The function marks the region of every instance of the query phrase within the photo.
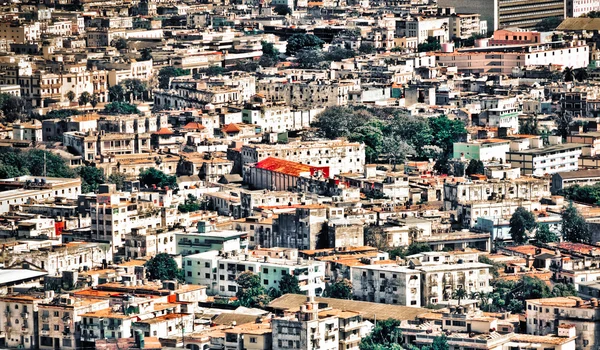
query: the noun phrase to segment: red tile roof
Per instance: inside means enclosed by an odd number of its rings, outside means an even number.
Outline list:
[[[238,133],[241,131],[240,127],[233,123],[231,123],[222,128],[223,132],[228,133]]]
[[[300,163],[290,161],[273,157],[269,157],[259,162],[255,165],[256,168],[263,169],[279,173],[295,176],[299,176],[303,173],[308,173],[312,175],[318,170],[323,171],[325,177],[328,177],[329,173],[329,167],[315,167]]]
[[[174,133],[170,129],[166,128],[162,128],[153,134],[158,135],[173,135]]]
[[[205,129],[205,126],[197,122],[190,122],[184,126],[183,129],[194,130],[201,130]]]

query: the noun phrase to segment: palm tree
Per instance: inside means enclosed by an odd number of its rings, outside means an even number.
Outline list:
[[[470,300],[474,300],[478,299],[478,298],[480,294],[479,292],[473,291],[469,293],[469,298]]]
[[[122,85],[117,84],[117,85],[112,86],[108,89],[109,97],[111,102],[119,101],[123,101],[125,92]]]
[[[91,96],[89,93],[90,92],[84,91],[79,97],[78,102],[80,106],[84,106],[88,104],[90,102]]]
[[[66,94],[66,96],[70,103],[74,100],[76,96],[75,93],[71,90],[69,90]]]
[[[466,298],[467,296],[467,291],[462,287],[457,288],[459,289],[454,290],[454,291],[452,294],[452,298],[458,300],[458,305],[460,305],[461,300]]]
[[[567,82],[572,82],[574,79],[574,71],[572,67],[565,67],[563,71],[564,81]]]
[[[485,308],[489,303],[490,296],[489,294],[484,292],[480,292],[479,295],[479,307],[481,308]]]
[[[148,61],[152,59],[152,50],[149,48],[144,48],[140,50],[141,58],[142,61]]]
[[[577,81],[582,82],[588,79],[588,73],[586,69],[587,68],[580,68],[574,71],[574,77]]]
[[[97,93],[93,93],[90,97],[90,101],[89,101],[93,108],[95,108],[99,102],[99,97]]]

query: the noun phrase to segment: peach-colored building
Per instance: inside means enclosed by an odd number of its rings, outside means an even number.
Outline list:
[[[489,42],[489,46],[517,45],[524,44],[532,44],[541,42],[541,33],[533,31],[508,30],[502,29],[494,32],[493,37]]]

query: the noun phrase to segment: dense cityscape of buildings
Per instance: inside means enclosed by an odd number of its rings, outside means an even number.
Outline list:
[[[456,0],[224,1],[158,0],[106,1],[87,0],[31,1],[5,1],[0,7],[0,348],[30,349],[351,350],[597,350],[600,346],[600,52],[600,2],[596,0]]]

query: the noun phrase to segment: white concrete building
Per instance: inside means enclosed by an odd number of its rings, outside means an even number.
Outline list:
[[[357,143],[340,140],[324,140],[322,141],[296,142],[277,145],[251,144],[242,146],[242,164],[256,163],[269,157],[274,157],[314,166],[330,167],[329,173],[330,177],[343,173],[363,173],[365,162],[365,153],[364,144]]]
[[[592,350],[598,347],[598,339],[597,335],[600,330],[600,309],[597,298],[589,301],[585,301],[577,297],[557,297],[541,299],[527,300],[525,309],[527,333],[535,335],[552,335],[559,332],[559,326],[563,324],[567,324],[575,326],[577,336],[576,343],[578,349]]]
[[[216,295],[235,296],[238,287],[236,280],[241,273],[248,271],[259,275],[265,289],[273,288],[278,289],[281,277],[287,274],[295,275],[299,281],[300,289],[309,295],[321,295],[325,287],[324,277],[325,273],[325,266],[324,262],[306,260],[297,257],[298,253],[296,249],[289,249],[274,248],[270,249],[257,250],[246,253],[242,251],[227,252],[220,255],[218,251],[211,251],[187,256],[183,258],[183,267],[185,271],[185,278],[187,283],[203,285],[207,285],[207,292]]]

